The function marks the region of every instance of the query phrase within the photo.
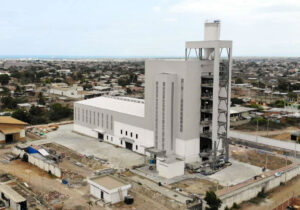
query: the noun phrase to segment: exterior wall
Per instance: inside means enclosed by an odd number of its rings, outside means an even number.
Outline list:
[[[155,145],[159,150],[166,151],[167,155],[175,153],[175,141],[174,134],[175,120],[177,112],[175,112],[175,108],[177,108],[177,102],[176,98],[177,94],[176,94],[175,90],[177,90],[177,78],[176,74],[162,73],[156,76],[155,87],[155,118],[154,122],[155,134]]]
[[[48,91],[52,94],[63,96],[70,97],[70,98],[74,98],[79,99],[77,98],[82,98],[82,95],[78,94],[78,91],[82,91],[84,89],[80,88],[70,88],[65,90],[61,89],[52,88]]]
[[[297,166],[287,170],[285,175],[285,171],[279,178],[274,175],[252,183],[233,191],[218,197],[222,200],[222,204],[221,209],[225,209],[226,206],[230,208],[233,204],[233,203],[237,203],[238,204],[244,201],[250,200],[251,199],[257,196],[257,194],[263,190],[268,191],[280,186],[280,183],[285,183],[283,182],[288,181],[295,177],[299,174],[299,166]]]
[[[95,138],[98,138],[97,132],[87,127],[76,124],[73,125],[73,130],[79,133]]]
[[[181,161],[177,160],[174,162],[169,163],[162,161],[164,160],[157,159],[157,170],[159,174],[159,176],[163,177],[168,179],[171,178],[178,176],[180,176],[184,175],[184,161]]]
[[[176,154],[184,158],[185,162],[188,163],[193,162],[200,161],[199,153],[200,143],[199,138],[194,138],[196,139],[184,140],[180,139],[176,139]]]
[[[4,134],[0,132],[0,142],[5,142],[5,135]]]
[[[121,144],[120,138],[125,137],[131,139],[133,142],[133,151],[144,154],[144,149],[149,147],[153,147],[154,145],[153,137],[154,135],[152,130],[146,129],[149,127],[147,122],[144,118],[116,112],[95,107],[74,103],[74,125],[73,130],[77,132],[94,138],[98,138],[98,133],[100,130],[103,131],[104,136],[103,141],[120,146],[125,148],[125,143]]]
[[[153,137],[153,131],[139,127],[130,125],[131,124],[118,122],[114,121],[114,136],[118,139],[119,139],[123,137],[129,138],[134,141],[133,146],[133,151],[135,151],[144,154],[144,148],[152,147],[154,146]],[[124,144],[122,145],[120,143],[120,139],[119,142],[119,146],[124,146]],[[136,146],[138,146],[138,149],[136,149]],[[121,133],[122,130],[122,135]],[[127,136],[126,134],[127,131]],[[131,136],[132,133],[132,138]]]
[[[124,197],[127,196],[128,192],[128,189],[132,186],[130,185],[122,186],[121,188],[122,194],[123,197],[121,199],[119,192],[117,188],[116,189],[108,190],[92,181],[89,181],[90,185],[90,194],[96,198],[99,199],[101,199],[101,190],[103,193],[103,199],[105,203],[109,203],[114,204],[124,200]]]
[[[12,125],[6,124],[8,125],[3,125],[3,127],[9,127],[13,126],[19,128],[24,128],[19,132],[21,133],[17,133],[13,134],[13,137],[14,141],[24,141],[26,137],[25,136],[25,126],[23,125]],[[6,138],[4,134],[0,132],[0,143],[2,142],[4,143]]]
[[[12,153],[16,155],[20,155],[20,158],[22,158],[25,153],[28,155],[28,162],[34,165],[47,172],[49,172],[50,170],[51,174],[52,174],[60,178],[62,174],[61,171],[61,169],[59,167],[52,164],[46,162],[40,159],[29,154],[22,150],[15,147],[12,149]]]

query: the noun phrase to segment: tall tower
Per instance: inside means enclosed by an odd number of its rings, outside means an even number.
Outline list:
[[[212,61],[212,71],[206,73],[204,71],[201,75],[201,89],[200,128],[200,156],[203,161],[207,161],[211,162],[214,169],[219,159],[223,159],[228,162],[229,156],[228,134],[230,127],[230,104],[232,55],[232,41],[228,41],[220,40],[220,21],[217,20],[213,21],[207,21],[205,24],[204,41],[192,41],[186,42],[186,48],[185,59],[187,60],[191,59],[191,52],[195,52],[197,60],[207,60]]]

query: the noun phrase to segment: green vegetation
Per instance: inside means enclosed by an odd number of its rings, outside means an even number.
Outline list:
[[[222,202],[216,195],[214,191],[209,191],[205,193],[207,194],[206,195],[204,199],[206,202],[208,206],[207,208],[206,206],[206,210],[218,210],[221,206]]]
[[[260,111],[264,110],[263,109],[261,105],[257,104],[252,104],[247,107],[254,108],[255,108],[259,110]]]
[[[46,123],[58,121],[63,119],[72,117],[72,110],[68,107],[57,103],[50,106],[50,110],[43,109],[37,106],[32,106],[28,112],[24,109],[18,109],[13,112],[12,117],[28,123],[33,125],[40,124],[46,124]]]
[[[239,105],[244,104],[244,101],[242,99],[236,98],[232,98],[231,100],[232,106],[237,105],[235,104]]]
[[[285,104],[285,101],[282,100],[278,100],[273,103],[269,105],[272,107],[283,108],[284,108]]]
[[[7,85],[9,83],[10,77],[6,74],[2,74],[4,75],[0,75],[0,81],[1,85]]]
[[[244,83],[243,79],[239,77],[239,79],[238,77],[235,81],[235,84],[243,84]]]

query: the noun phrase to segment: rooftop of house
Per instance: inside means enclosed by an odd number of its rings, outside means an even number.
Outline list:
[[[27,123],[16,119],[8,116],[0,116],[0,124],[8,124],[23,125],[27,125]]]
[[[129,185],[117,179],[112,176],[101,176],[99,177],[92,178],[89,180],[109,190],[110,190],[118,188]]]
[[[0,192],[1,192],[7,197],[17,203],[19,203],[27,200],[17,192],[14,190],[9,186],[5,184],[0,184]]]

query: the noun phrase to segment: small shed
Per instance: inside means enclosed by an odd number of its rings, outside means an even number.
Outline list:
[[[126,183],[121,180],[120,180],[113,176],[109,175],[102,175],[104,176],[100,176],[89,179],[88,181],[90,185],[90,194],[94,197],[98,199],[101,199],[103,202],[108,203],[114,204],[119,202],[124,201],[125,195],[126,197],[128,193],[128,189],[132,188],[131,187],[131,185]]]
[[[24,141],[25,139],[25,126],[28,124],[26,123],[11,117],[7,116],[0,116],[0,142],[6,143],[10,143],[16,141]]]

